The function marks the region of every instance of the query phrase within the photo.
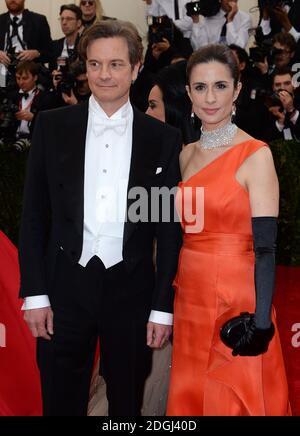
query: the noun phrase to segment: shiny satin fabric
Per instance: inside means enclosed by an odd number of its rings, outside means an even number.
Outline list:
[[[177,205],[179,212],[183,217],[183,244],[179,259],[178,270],[175,280],[174,335],[171,377],[167,411],[167,415],[206,416],[273,416],[290,414],[286,376],[280,342],[277,329],[266,354],[255,357],[233,357],[230,349],[223,344],[219,335],[221,326],[229,319],[244,311],[255,312],[254,257],[251,228],[251,214],[248,194],[236,179],[236,172],[245,159],[265,145],[260,141],[248,140],[231,148],[180,185],[177,197]],[[184,209],[187,205],[184,192],[186,188],[204,187],[204,229],[198,233],[185,233],[187,225],[184,219]],[[193,210],[197,210],[193,194]],[[274,310],[273,321],[276,325]]]
[[[21,312],[21,308],[23,301],[18,299],[19,283],[19,270],[17,249],[4,234],[0,230],[0,325],[4,325],[6,330],[5,348],[0,334],[0,416],[38,416],[42,414],[42,405],[39,373],[36,362],[35,355],[35,340],[32,336],[30,331],[23,319],[23,312]]]

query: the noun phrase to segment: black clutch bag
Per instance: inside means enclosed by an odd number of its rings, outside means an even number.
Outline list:
[[[220,337],[223,343],[230,348],[235,348],[241,337],[248,331],[251,324],[253,324],[254,314],[250,314],[249,312],[243,312],[238,316],[234,317],[230,319],[221,327],[220,332]]]

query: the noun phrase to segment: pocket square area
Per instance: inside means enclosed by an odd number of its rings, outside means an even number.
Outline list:
[[[160,167],[159,166],[156,170],[156,175],[161,173],[162,172],[162,168]]]

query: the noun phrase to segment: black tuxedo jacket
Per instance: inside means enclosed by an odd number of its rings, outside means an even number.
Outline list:
[[[57,69],[57,59],[61,54],[63,50],[65,38],[63,36],[63,38],[56,40],[55,39],[52,43],[52,58],[50,63],[49,66],[50,71],[52,71],[55,69]]]
[[[23,212],[20,236],[19,252],[21,273],[20,297],[48,294],[51,302],[51,283],[55,273],[55,261],[61,247],[72,263],[78,263],[82,252],[84,219],[84,174],[85,144],[88,114],[88,103],[39,113],[34,132],[26,177]],[[152,293],[152,309],[168,312],[173,311],[173,295],[172,282],[176,272],[178,255],[181,243],[181,231],[179,222],[167,223],[140,222],[136,223],[126,222],[124,227],[123,248],[123,259],[128,273],[132,279],[132,286],[147,294]],[[151,187],[172,187],[177,186],[180,176],[178,157],[181,149],[181,136],[178,130],[164,124],[134,109],[132,153],[128,187],[141,186],[149,191]],[[153,258],[153,239],[157,237],[157,271],[154,275]],[[127,204],[128,208],[134,200],[128,200]],[[163,170],[156,174],[159,167]]]
[[[52,57],[51,55],[52,43],[49,25],[45,16],[25,9],[23,13],[23,38],[27,45],[28,49],[37,49],[41,54],[40,58],[36,59],[36,61],[44,63],[50,61]],[[9,12],[0,15],[0,50],[5,50],[5,35],[9,32],[10,18]]]

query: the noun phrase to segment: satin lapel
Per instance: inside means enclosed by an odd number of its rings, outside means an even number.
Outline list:
[[[0,41],[3,41],[3,43],[0,48],[1,50],[5,50],[5,35],[8,34],[9,30],[10,17],[8,12],[2,17],[0,25]]]
[[[82,234],[83,228],[84,204],[84,179],[85,157],[85,147],[87,127],[88,117],[88,101],[82,105],[76,107],[73,114],[64,121],[64,130],[60,137],[62,138],[61,143],[61,148],[59,153],[60,175],[60,184],[63,188],[64,195],[65,209],[69,217],[73,217],[76,222],[76,227],[79,234]]]
[[[32,49],[31,44],[29,44],[29,41],[33,40],[30,37],[30,33],[32,26],[30,22],[29,13],[28,15],[28,10],[24,10],[23,15],[23,20],[22,18],[23,24],[23,40],[27,45],[28,49]]]
[[[132,199],[128,199],[128,194],[131,188],[136,187],[142,187],[148,189],[155,174],[156,164],[159,158],[159,154],[160,144],[157,142],[153,143],[153,136],[150,131],[147,119],[144,114],[135,109],[134,109],[133,132],[133,137],[131,161],[127,195],[127,214],[131,204],[136,200]],[[131,223],[128,219],[125,223],[124,229],[123,246],[126,244],[136,227],[136,223]]]

